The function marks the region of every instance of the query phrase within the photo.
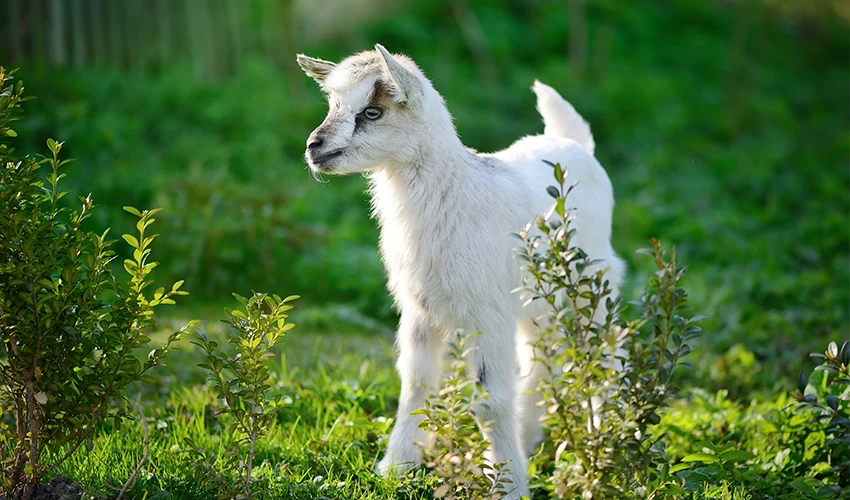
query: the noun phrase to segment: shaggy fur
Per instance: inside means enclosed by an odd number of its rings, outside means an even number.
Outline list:
[[[513,255],[516,239],[511,237],[552,204],[545,188],[552,184],[552,168],[542,161],[559,162],[568,168],[570,182],[578,182],[568,201],[577,214],[575,244],[608,268],[607,276],[615,292],[625,268],[610,246],[613,193],[609,177],[593,155],[595,145],[588,124],[555,90],[535,80],[533,88],[545,126],[545,134],[522,138],[506,150],[482,155],[463,147],[442,97],[410,58],[391,54],[378,44],[376,50],[358,53],[337,64],[300,55],[297,62],[327,93],[330,110],[323,123],[310,135],[306,157],[312,171],[327,174],[367,173],[375,216],[381,228],[380,251],[389,276],[389,288],[401,313],[397,338],[399,353],[397,365],[402,385],[396,422],[378,470],[385,473],[415,465],[421,457],[416,442],[429,439],[418,427],[422,417],[409,415],[439,386],[446,335],[457,330],[483,332],[471,339],[475,347],[467,362],[490,395],[475,411],[479,419],[490,423],[491,460],[510,463],[515,489],[506,497],[513,500],[529,493],[526,481],[526,456],[542,438],[534,390],[541,374],[529,345],[537,336],[536,320],[544,313],[533,304],[525,309],[511,291],[522,284],[521,270]]]

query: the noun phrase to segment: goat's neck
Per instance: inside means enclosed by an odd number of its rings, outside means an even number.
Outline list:
[[[417,159],[408,164],[388,165],[373,172],[370,177],[374,214],[383,227],[403,222],[410,227],[423,225],[430,226],[445,216],[446,212],[453,210],[452,204],[456,203],[463,190],[474,188],[470,185],[470,174],[480,159],[465,148],[456,134],[452,133],[450,139],[443,134],[435,134],[435,140],[421,145]],[[443,135],[443,140],[438,140]]]

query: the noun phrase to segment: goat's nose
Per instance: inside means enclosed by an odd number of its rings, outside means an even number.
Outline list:
[[[312,137],[308,139],[307,146],[308,150],[313,150],[321,146],[324,142],[322,137],[318,136],[314,137]]]

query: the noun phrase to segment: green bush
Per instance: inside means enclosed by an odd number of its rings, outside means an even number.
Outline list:
[[[177,281],[169,292],[160,287],[149,296],[150,274],[157,263],[149,260],[154,235],[148,231],[157,210],[141,212],[127,206],[128,211],[139,217],[136,235],[123,235],[132,248],[133,258],[123,261],[130,280],[123,280],[114,274],[111,263],[115,256],[105,230],[102,234],[86,232],[81,227],[94,207],[91,197],[81,198],[77,210],[60,207],[59,200],[69,192],[59,190],[60,169],[70,161],[59,159],[63,143],[50,139],[46,142],[53,156],[39,160],[29,157],[16,157],[7,139],[16,135],[9,123],[18,118],[24,88],[0,67],[0,293],[0,409],[3,415],[13,415],[15,427],[0,426],[0,472],[3,489],[8,496],[18,495],[25,500],[34,498],[40,478],[52,471],[92,437],[96,424],[110,419],[118,429],[127,412],[124,402],[129,384],[146,378],[148,370],[159,364],[168,350],[195,323],[191,323],[173,333],[142,362],[137,357],[138,349],[152,342],[146,334],[155,324],[153,314],[158,305],[174,303],[173,297],[185,294]],[[39,172],[45,163],[51,167],[45,183]],[[44,463],[41,458],[49,453],[56,459]]]
[[[232,355],[220,350],[217,341],[209,340],[202,331],[192,342],[203,350],[206,361],[198,366],[209,372],[211,382],[224,406],[215,413],[219,415],[229,415],[233,419],[228,428],[229,442],[223,456],[208,455],[189,438],[184,438],[192,454],[196,477],[217,487],[219,498],[252,499],[252,484],[256,479],[252,474],[257,441],[269,432],[280,405],[281,393],[269,401],[270,379],[270,361],[274,356],[271,349],[284,340],[285,333],[296,325],[285,322],[292,307],[287,303],[299,297],[291,296],[282,299],[276,295],[255,293],[248,298],[233,294],[243,307],[229,311],[228,323],[233,329],[228,341],[236,349]],[[239,481],[234,481],[234,475],[239,476]]]
[[[850,488],[850,341],[845,341],[840,348],[836,342],[831,342],[824,353],[814,353],[810,356],[824,360],[811,377],[802,372],[798,378],[797,409],[815,413],[809,424],[827,424],[823,429],[816,428],[806,437],[814,436],[818,443],[817,453],[811,453],[814,465],[805,475],[817,477],[823,483],[814,485],[820,486],[823,493],[839,495],[843,488]],[[828,465],[828,469],[818,465]]]
[[[640,319],[626,320],[619,299],[612,300],[605,270],[572,243],[574,214],[569,207],[568,196],[574,185],[567,187],[568,170],[557,163],[553,167],[556,184],[547,190],[556,199],[551,209],[519,234],[525,245],[518,253],[528,274],[522,293],[527,302],[542,301],[549,305],[549,311],[542,323],[547,325],[534,347],[548,375],[537,388],[547,409],[545,423],[555,452],[553,461],[544,460],[540,467],[548,471],[552,492],[560,498],[603,498],[682,493],[677,480],[670,475],[676,471],[667,464],[657,436],[650,434],[650,426],[660,421],[659,411],[669,403],[676,393],[672,375],[702,330],[695,324],[701,317],[688,317],[684,311],[687,294],[678,284],[686,270],[676,260],[675,250],[667,257],[657,240],[652,240],[652,249],[643,252],[651,255],[657,268],[638,304]],[[607,312],[600,321],[599,311]]]

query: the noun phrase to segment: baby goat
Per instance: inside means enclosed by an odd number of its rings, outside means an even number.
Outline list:
[[[337,64],[298,54],[298,64],[327,94],[330,110],[324,121],[307,139],[306,158],[312,171],[325,174],[367,173],[374,214],[381,228],[380,251],[390,279],[388,286],[401,313],[397,337],[399,353],[397,366],[402,384],[397,417],[385,456],[376,467],[384,474],[415,465],[421,456],[416,442],[429,439],[418,427],[422,417],[411,415],[439,385],[445,341],[450,331],[482,332],[469,340],[475,345],[467,362],[490,396],[475,411],[480,421],[491,422],[488,434],[493,462],[509,462],[514,488],[507,499],[528,495],[526,458],[542,437],[534,391],[542,374],[530,345],[538,333],[536,320],[545,312],[533,304],[524,308],[512,290],[522,284],[522,273],[513,256],[516,239],[510,237],[552,204],[545,188],[552,183],[552,168],[543,161],[559,162],[568,168],[570,182],[579,182],[568,199],[577,214],[575,244],[608,269],[607,277],[615,293],[625,268],[610,245],[613,193],[609,177],[593,155],[595,145],[587,122],[554,90],[536,80],[533,87],[545,126],[544,134],[522,138],[506,150],[482,155],[463,146],[442,97],[412,60],[375,45],[376,50],[361,52]]]

